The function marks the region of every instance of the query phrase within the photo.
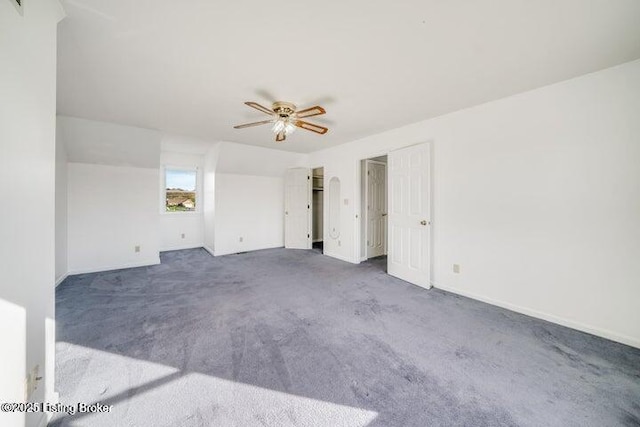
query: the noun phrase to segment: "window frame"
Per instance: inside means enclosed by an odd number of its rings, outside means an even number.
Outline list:
[[[200,169],[196,166],[162,165],[161,172],[161,186],[160,197],[161,201],[160,206],[160,213],[164,215],[176,216],[189,215],[196,215],[202,213],[202,202],[201,179],[201,174]],[[167,176],[166,178],[167,171],[178,171],[195,172],[195,185],[196,205],[193,211],[166,211],[167,183]]]

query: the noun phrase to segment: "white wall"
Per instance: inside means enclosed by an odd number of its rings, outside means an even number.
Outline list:
[[[203,205],[204,235],[204,248],[212,254],[215,254],[215,175],[218,157],[219,144],[214,144],[205,154],[205,161],[203,181],[203,193],[204,201]]]
[[[136,168],[149,169],[159,169],[158,180],[153,190],[156,199],[155,212],[159,214],[157,230],[160,250],[174,250],[204,246],[203,188],[204,164],[204,155],[214,144],[181,135],[167,134],[154,130],[65,116],[58,116],[58,124],[59,142],[65,147],[69,163],[91,165],[89,164],[129,167],[133,172]],[[197,168],[199,172],[199,200],[197,213],[164,213],[163,166]],[[129,264],[141,258],[124,257],[120,255],[108,257],[114,262],[118,259],[123,259]],[[112,189],[100,187],[98,193],[106,195],[111,193]],[[91,262],[87,259],[80,264],[85,267]],[[115,268],[121,268],[126,265],[109,264]],[[132,213],[130,215],[145,215],[145,212]],[[79,248],[72,248],[77,256]],[[97,264],[108,265],[104,260]],[[105,170],[99,167],[95,170]],[[105,182],[100,185],[110,185]]]
[[[40,375],[44,376],[29,401],[53,401],[53,344],[55,253],[55,203],[54,199],[55,163],[56,57],[56,24],[64,15],[57,0],[35,0],[24,3],[24,13],[20,16],[10,1],[0,1],[0,126],[0,178],[3,183],[3,197],[14,206],[0,212],[0,325],[0,367],[0,402],[21,402],[25,398],[24,382],[28,372],[38,365]],[[8,427],[25,425],[25,414],[0,412],[0,425]],[[26,415],[26,425],[35,426],[41,421],[42,413]]]
[[[59,138],[57,138],[56,145],[55,184],[55,275],[56,285],[60,283],[66,276],[68,271],[67,260],[67,235],[68,231],[67,222],[67,158],[65,146]]]
[[[159,169],[125,167],[76,163],[68,163],[68,267],[71,274],[83,272],[107,270],[159,263],[159,229],[158,196]],[[135,246],[140,246],[140,253],[134,251]]]
[[[326,238],[327,252],[354,262],[359,261],[359,209],[360,199],[358,178],[359,160],[420,142],[432,141],[434,146],[434,208],[433,229],[435,258],[432,280],[436,286],[640,347],[640,285],[640,185],[640,60],[620,66],[373,136],[311,155],[310,164],[325,167],[325,178],[340,177],[343,196],[351,202],[342,206],[340,247]],[[453,263],[461,264],[461,274],[452,274]]]
[[[204,155],[166,151],[162,151],[160,158],[161,167],[160,179],[157,190],[160,194],[158,205],[160,213],[160,250],[164,251],[200,247],[204,246],[204,193],[203,189],[204,175]],[[164,189],[164,171],[165,167],[176,167],[195,168],[198,172],[197,183],[196,212],[165,212]]]
[[[205,221],[206,247],[217,255],[284,246],[284,185],[283,178],[287,168],[307,165],[308,155],[227,142],[220,142],[206,154],[207,195],[213,190],[214,206],[208,206]],[[239,241],[242,236],[243,242]]]
[[[202,212],[172,212],[160,214],[159,227],[160,251],[166,251],[204,247],[204,224]]]
[[[216,174],[215,181],[215,256],[246,251],[277,247],[282,247],[284,243],[284,217],[283,213],[284,199],[284,183],[282,177],[273,177],[231,174]],[[243,243],[238,240],[243,237]]]

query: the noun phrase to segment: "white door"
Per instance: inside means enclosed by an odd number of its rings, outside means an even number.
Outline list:
[[[428,144],[420,144],[388,153],[389,210],[389,226],[388,273],[394,276],[420,286],[430,288],[430,241],[431,237],[430,198],[430,153]]]
[[[285,247],[296,249],[311,249],[312,242],[311,235],[311,188],[310,170],[306,168],[295,168],[287,170],[285,177]]]
[[[386,181],[386,164],[381,162],[366,160],[366,181],[367,185],[366,196],[366,220],[367,227],[366,232],[367,254],[367,258],[381,256],[386,253],[387,216]]]

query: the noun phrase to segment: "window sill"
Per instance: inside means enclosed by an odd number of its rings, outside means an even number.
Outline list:
[[[173,216],[177,217],[186,216],[196,216],[201,215],[204,213],[201,211],[177,211],[175,212],[161,212],[160,215],[165,216]]]

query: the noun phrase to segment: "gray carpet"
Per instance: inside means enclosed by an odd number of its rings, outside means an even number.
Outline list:
[[[58,415],[51,424],[58,426],[483,426],[640,426],[640,350],[434,289],[425,290],[385,275],[383,258],[356,266],[326,257],[317,252],[278,249],[214,258],[202,249],[162,253],[162,265],[69,277],[57,288],[57,386],[63,404],[100,402],[114,407],[110,413]]]

